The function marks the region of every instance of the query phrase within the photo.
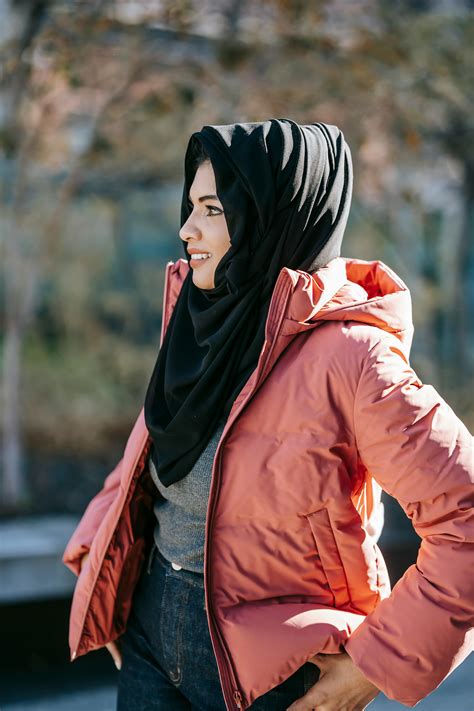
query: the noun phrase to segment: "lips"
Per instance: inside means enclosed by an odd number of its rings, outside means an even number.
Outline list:
[[[212,255],[209,253],[202,252],[202,254],[209,254],[209,257],[201,258],[197,258],[193,255],[197,254],[201,254],[199,252],[195,252],[190,254],[190,260],[189,262],[190,266],[194,269],[199,268],[204,264],[210,259]]]

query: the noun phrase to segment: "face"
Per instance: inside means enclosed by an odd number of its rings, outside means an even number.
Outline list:
[[[198,287],[204,289],[214,288],[214,272],[221,259],[231,246],[231,242],[224,214],[223,207],[217,196],[214,172],[210,161],[206,161],[197,169],[189,194],[192,211],[179,233],[180,238],[187,243],[186,248],[189,252],[194,253],[190,263],[193,273],[193,283]]]

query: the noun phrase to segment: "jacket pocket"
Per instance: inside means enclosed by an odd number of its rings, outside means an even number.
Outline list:
[[[334,606],[337,608],[343,608],[350,604],[350,598],[345,571],[334,534],[327,508],[323,508],[305,515],[311,528],[316,549],[323,570],[329,586],[334,597]]]

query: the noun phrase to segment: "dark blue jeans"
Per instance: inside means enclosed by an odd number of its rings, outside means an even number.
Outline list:
[[[118,641],[122,652],[122,667],[119,673],[117,711],[226,711],[206,617],[203,575],[184,570],[175,571],[154,545],[135,589],[127,628]],[[318,681],[319,671],[315,665],[306,663],[284,682],[257,699],[250,708],[255,711],[285,711],[290,704],[305,694]]]

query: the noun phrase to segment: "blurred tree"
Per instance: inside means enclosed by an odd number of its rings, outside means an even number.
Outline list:
[[[190,134],[207,124],[289,117],[301,122],[323,121],[341,126],[351,146],[355,171],[354,199],[343,254],[388,261],[408,283],[415,299],[416,338],[413,352],[425,375],[446,390],[460,415],[473,417],[469,393],[474,355],[473,312],[474,307],[472,86],[473,13],[466,3],[387,2],[382,0],[260,1],[163,0],[90,2],[58,0],[52,2],[4,3],[1,41],[2,75],[0,82],[0,216],[4,230],[1,280],[3,289],[2,454],[2,497],[13,508],[27,489],[22,461],[22,430],[29,447],[81,457],[111,457],[139,407],[156,354],[164,263],[183,255],[177,237],[183,152]]]
[[[35,290],[37,279],[36,263],[31,254],[25,254],[23,247],[28,238],[22,225],[21,215],[24,208],[28,154],[35,139],[34,132],[21,125],[20,114],[30,76],[31,66],[27,58],[43,20],[47,3],[41,0],[29,3],[19,3],[7,2],[2,4],[2,60],[5,78],[1,86],[0,139],[2,151],[5,156],[2,186],[2,220],[4,227],[3,250],[4,322],[2,372],[2,461],[1,494],[5,506],[17,504],[25,494],[26,486],[23,471],[20,419],[20,380],[23,338],[35,306]]]

